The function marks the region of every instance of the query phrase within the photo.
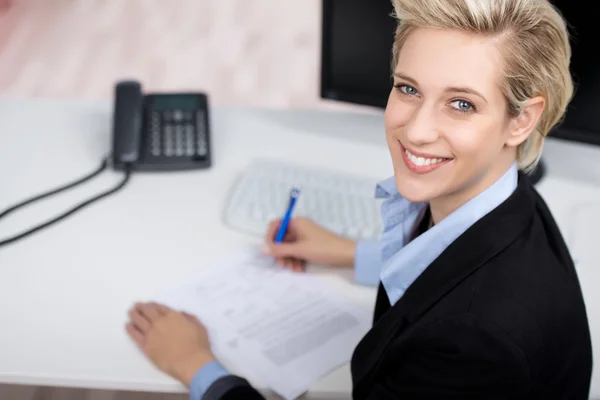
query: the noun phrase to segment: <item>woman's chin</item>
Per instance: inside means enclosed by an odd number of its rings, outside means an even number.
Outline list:
[[[423,180],[407,174],[400,173],[396,174],[395,181],[398,192],[403,198],[411,202],[416,203],[428,202],[432,199],[436,198],[439,194],[440,186],[430,182],[423,182]]]

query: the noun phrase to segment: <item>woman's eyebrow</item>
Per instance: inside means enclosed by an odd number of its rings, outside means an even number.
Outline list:
[[[479,97],[487,103],[487,99],[478,91],[469,87],[449,87],[444,90],[445,92],[462,93],[466,93],[475,95]],[[406,81],[416,86],[419,86],[417,81],[413,78],[403,73],[399,72],[396,72],[392,75],[395,77]]]
[[[485,102],[487,103],[487,99],[479,92],[474,89],[467,87],[449,87],[445,89],[445,92],[462,93],[467,93],[475,95],[479,97]]]
[[[408,76],[398,72],[396,72],[395,71],[394,76],[398,78],[409,82],[410,83],[416,85],[414,86],[418,86],[418,84],[416,80]]]

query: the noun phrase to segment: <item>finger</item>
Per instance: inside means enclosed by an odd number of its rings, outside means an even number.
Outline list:
[[[293,267],[294,271],[299,272],[303,272],[305,269],[305,263],[301,260],[295,259],[293,265]]]
[[[203,326],[199,319],[194,315],[186,312],[182,312],[183,315],[188,319],[196,324],[200,326]]]
[[[165,305],[154,302],[151,302],[150,304],[157,309],[157,310],[160,315],[164,315],[168,313],[171,309]]]
[[[275,237],[276,233],[279,228],[281,222],[280,218],[271,222],[268,226],[266,234],[265,233],[264,243],[261,247],[260,251],[265,255],[269,256],[273,256],[271,246],[274,242]]]
[[[286,242],[292,242],[298,240],[298,223],[297,219],[292,218],[289,222],[283,241]]]
[[[291,267],[294,272],[303,272],[305,269],[305,264],[302,260],[296,259],[294,259],[292,263],[292,267]]]
[[[304,270],[302,266],[294,265],[296,266],[293,266],[292,270],[297,273],[305,272],[304,271]]]
[[[283,265],[287,268],[292,269],[296,266],[300,266],[305,262],[301,259],[300,259],[293,257],[283,257],[282,260]]]
[[[296,258],[292,257],[288,257],[286,260],[286,267],[289,269],[293,269],[298,262],[300,262],[301,261]]]
[[[265,237],[265,243],[272,243],[274,240],[277,232],[281,223],[281,219],[279,219],[272,221],[268,226],[267,231]]]
[[[129,316],[131,320],[131,324],[139,330],[140,332],[145,333],[150,329],[152,325],[151,321],[142,314],[139,309],[134,308],[129,311]]]
[[[139,347],[143,347],[144,345],[145,338],[144,334],[137,329],[132,323],[128,323],[127,325],[126,323],[126,330],[129,336]]]
[[[270,246],[274,241],[281,225],[282,219],[277,219],[269,224],[265,238],[265,243]],[[289,222],[283,239],[284,242],[294,241],[298,239],[297,238],[296,227],[298,223],[297,219],[292,218]]]
[[[142,316],[143,315],[152,323],[158,319],[161,315],[160,311],[159,313],[159,308],[151,303],[139,303],[136,308],[141,312]]]
[[[283,242],[288,242],[288,243],[297,241],[298,240],[298,236],[296,232],[294,230],[290,229],[288,229],[285,234],[283,240]]]
[[[275,257],[287,258],[291,257],[300,259],[304,259],[304,255],[307,251],[306,250],[307,242],[299,241],[292,242],[284,242],[276,244],[272,244],[268,245],[270,254]]]

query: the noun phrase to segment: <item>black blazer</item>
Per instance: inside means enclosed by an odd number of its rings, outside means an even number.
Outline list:
[[[351,363],[354,399],[588,399],[592,367],[591,341],[585,306],[573,262],[557,226],[545,203],[523,174],[519,174],[518,187],[508,199],[476,223],[447,248],[415,281],[392,308],[383,289],[379,288],[372,327],[354,351]],[[237,383],[227,386],[228,377],[214,384],[221,399],[263,399],[243,380],[237,377]]]

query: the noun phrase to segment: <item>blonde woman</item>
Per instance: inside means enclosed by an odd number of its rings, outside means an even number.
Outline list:
[[[592,354],[586,311],[573,262],[550,212],[523,172],[538,163],[545,137],[563,115],[573,91],[569,70],[570,50],[565,22],[547,0],[394,0],[394,8],[399,21],[393,51],[393,84],[385,113],[386,138],[394,168],[393,177],[377,186],[377,195],[385,198],[382,208],[385,229],[380,243],[352,242],[332,234],[309,220],[293,220],[284,244],[272,243],[277,220],[271,225],[264,249],[286,267],[301,271],[305,262],[355,267],[357,282],[379,285],[373,326],[354,351],[351,365],[354,399],[450,398],[455,399],[587,399],[591,380]],[[138,304],[132,308],[127,328],[132,338],[159,368],[190,386],[190,399],[262,399],[244,378],[231,375],[214,359],[204,327],[196,320],[157,304]]]

